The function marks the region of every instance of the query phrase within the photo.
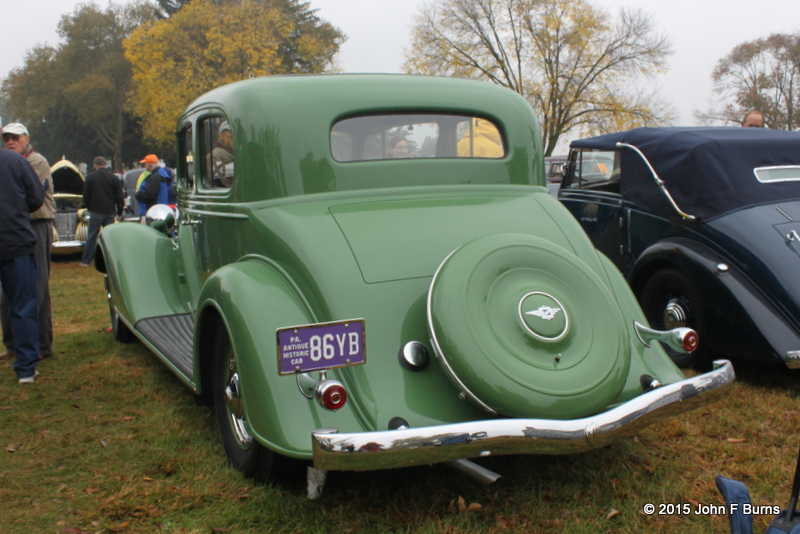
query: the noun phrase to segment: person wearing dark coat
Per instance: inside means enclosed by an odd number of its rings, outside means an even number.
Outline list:
[[[104,227],[115,222],[115,218],[122,216],[124,205],[124,199],[121,180],[108,168],[107,161],[102,157],[96,157],[93,163],[94,171],[87,176],[84,183],[83,196],[84,204],[90,215],[88,233],[88,238],[84,245],[81,266],[88,266],[94,257],[96,243],[100,230]]]
[[[30,214],[41,208],[45,198],[45,189],[33,168],[26,158],[11,150],[0,148],[0,211],[3,215],[0,219],[0,281],[8,303],[10,324],[14,337],[14,351],[15,361],[13,367],[20,384],[33,383],[38,372],[36,368],[39,360],[38,270],[34,251],[37,241],[37,235],[31,223]]]

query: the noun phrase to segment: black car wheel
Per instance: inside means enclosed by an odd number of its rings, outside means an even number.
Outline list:
[[[680,367],[688,367],[702,359],[705,355],[705,327],[701,300],[699,294],[687,277],[680,271],[671,268],[659,271],[647,280],[639,294],[639,300],[642,308],[653,329],[660,330],[668,330],[679,327],[686,327],[694,329],[697,333],[699,338],[699,344],[697,349],[691,353],[681,353],[662,344],[674,363]]]
[[[244,398],[236,356],[226,331],[222,330],[216,335],[212,376],[213,386],[214,408],[223,448],[230,464],[246,476],[261,482],[271,481],[295,474],[297,462],[277,454],[258,443],[250,433],[246,418]]]
[[[119,314],[114,303],[113,297],[109,288],[107,287],[108,302],[109,306],[110,320],[114,338],[121,343],[132,343],[137,339],[124,322],[120,318]],[[108,287],[108,283],[106,280],[106,284]]]

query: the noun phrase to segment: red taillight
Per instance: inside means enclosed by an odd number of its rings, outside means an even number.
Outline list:
[[[347,394],[345,388],[340,382],[333,380],[325,380],[316,386],[316,397],[322,406],[331,410],[336,410],[342,407],[345,403],[347,399]]]
[[[688,352],[692,352],[698,347],[699,339],[697,333],[693,331],[690,331],[684,336],[683,341],[683,345],[684,349]]]

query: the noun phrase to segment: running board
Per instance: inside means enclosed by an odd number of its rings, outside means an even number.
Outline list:
[[[194,325],[193,314],[176,315],[150,318],[140,320],[136,323],[135,328],[141,336],[145,338],[162,356],[168,360],[182,373],[187,377],[193,377],[193,335]]]

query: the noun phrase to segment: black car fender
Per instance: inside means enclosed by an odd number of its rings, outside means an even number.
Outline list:
[[[748,277],[717,252],[697,242],[684,239],[667,239],[653,245],[645,250],[637,259],[628,277],[629,284],[639,298],[647,279],[660,269],[675,268],[692,281],[701,299],[701,304],[707,326],[704,334],[708,345],[714,352],[727,357],[784,362],[784,357],[788,351],[800,350],[800,335],[778,308],[768,299]],[[771,351],[765,353],[763,346],[771,347]]]

